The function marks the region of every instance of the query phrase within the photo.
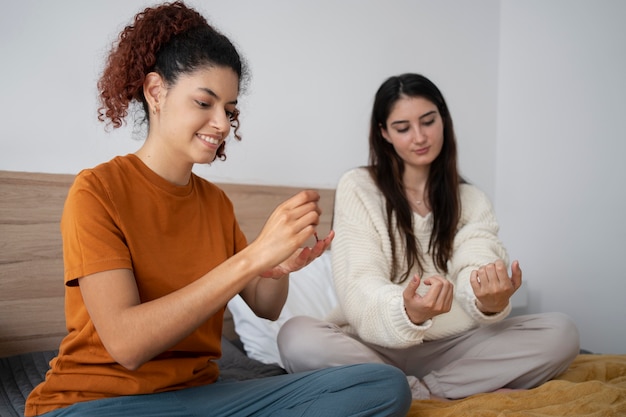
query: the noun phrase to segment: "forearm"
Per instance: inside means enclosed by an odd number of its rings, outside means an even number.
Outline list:
[[[92,320],[105,347],[114,360],[130,369],[136,369],[147,361],[170,348],[185,338],[223,307],[232,297],[243,289],[264,268],[249,260],[255,258],[245,255],[243,251],[239,255],[235,255],[192,283],[167,295],[141,304],[132,273],[128,270],[107,271],[99,274],[110,274],[110,277],[96,277],[97,274],[80,279],[81,292]]]
[[[342,230],[351,232],[344,235],[338,233],[334,243],[332,255],[333,271],[338,299],[340,303],[342,312],[346,319],[362,339],[368,342],[392,348],[402,348],[422,342],[425,332],[430,326],[430,322],[422,326],[417,326],[411,322],[405,310],[403,295],[403,286],[390,281],[389,274],[391,259],[385,252],[375,248],[382,247],[374,237],[347,238],[346,236],[354,236],[355,231],[341,225]]]
[[[240,294],[242,297],[257,316],[263,318],[270,320],[277,320],[287,299],[289,288],[289,273],[279,278],[267,278],[257,277],[247,285]]]

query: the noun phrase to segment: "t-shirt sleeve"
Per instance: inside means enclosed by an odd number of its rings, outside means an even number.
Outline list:
[[[115,269],[132,269],[132,263],[129,250],[119,226],[119,216],[106,188],[91,171],[82,171],[77,177],[68,194],[65,204],[61,222],[61,230],[63,242],[63,252],[65,268],[64,276],[66,285],[75,286],[79,278],[95,273]]]

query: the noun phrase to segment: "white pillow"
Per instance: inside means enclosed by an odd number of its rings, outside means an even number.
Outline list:
[[[304,268],[290,274],[289,293],[284,307],[278,319],[273,321],[257,317],[239,295],[228,302],[228,307],[233,316],[235,330],[243,344],[245,350],[248,356],[267,364],[275,363],[282,366],[276,340],[279,329],[289,318],[299,315],[304,315],[322,319],[336,306],[337,302],[333,281],[329,250],[323,254]]]

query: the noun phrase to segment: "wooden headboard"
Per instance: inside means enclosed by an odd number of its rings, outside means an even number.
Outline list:
[[[59,225],[63,206],[67,192],[73,180],[74,175],[32,173],[0,171],[0,357],[24,352],[55,349],[66,332],[63,308],[64,287],[63,277],[62,246]],[[277,205],[301,189],[294,187],[230,184],[217,184],[226,192],[233,202],[241,228],[250,242],[257,236],[269,215]],[[320,204],[323,211],[319,232],[321,237],[330,230],[334,197],[334,190],[330,189],[317,190],[321,196]],[[227,315],[225,319],[224,334],[231,339],[236,337],[232,324],[232,319]]]

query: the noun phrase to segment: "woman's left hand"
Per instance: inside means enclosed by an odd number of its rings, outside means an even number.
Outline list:
[[[264,278],[268,278],[279,279],[287,275],[292,272],[298,271],[306,266],[321,255],[324,251],[328,249],[334,237],[334,231],[331,230],[325,239],[319,239],[312,248],[306,247],[297,249],[291,256],[281,263],[273,268],[259,275]]]
[[[508,275],[506,264],[501,260],[497,260],[496,262],[485,265],[476,270],[472,271],[470,278],[470,282],[477,299],[476,304],[479,310],[486,314],[493,314],[501,312],[507,307],[510,298],[517,289],[521,286],[522,280],[522,273],[518,261],[514,261],[511,266],[511,276]]]

